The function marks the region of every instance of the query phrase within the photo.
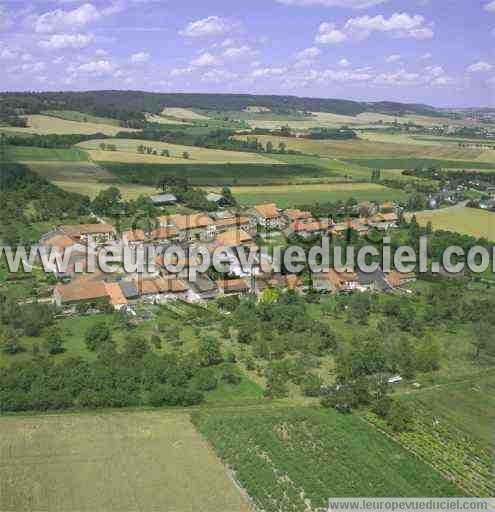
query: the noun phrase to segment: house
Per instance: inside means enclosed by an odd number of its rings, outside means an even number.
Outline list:
[[[328,231],[330,234],[335,235],[341,237],[345,237],[350,230],[355,231],[360,237],[365,236],[368,234],[371,228],[368,218],[359,218],[357,219],[350,219],[346,222],[337,223],[331,226]]]
[[[62,233],[55,233],[40,241],[44,247],[56,249],[60,254],[63,254],[67,248],[74,248],[78,243],[67,235]]]
[[[187,292],[187,300],[190,302],[198,302],[204,300],[214,299],[218,293],[218,289],[216,283],[207,276],[203,274],[197,274],[195,282],[188,282],[189,288]]]
[[[294,223],[308,223],[314,220],[313,219],[311,212],[299,210],[300,209],[286,209],[282,214],[282,219],[286,226],[289,226]]]
[[[274,273],[265,274],[260,272],[254,279],[254,291],[258,297],[260,295],[268,288],[276,288],[284,290],[300,290],[302,287],[302,281],[299,275],[291,274],[285,275]]]
[[[179,240],[179,233],[177,229],[173,227],[160,227],[150,232],[150,240],[155,244],[169,244]]]
[[[362,291],[368,291],[387,292],[392,290],[391,286],[386,279],[386,275],[383,271],[379,270],[369,273],[362,272],[361,270],[357,270],[356,274],[358,279],[359,287]]]
[[[215,220],[216,232],[219,233],[235,228],[241,229],[247,232],[252,232],[252,227],[253,225],[249,217],[245,216],[231,214],[227,216]]]
[[[178,202],[178,198],[173,194],[161,194],[157,195],[154,195],[150,197],[151,202],[156,206],[159,206],[175,204]]]
[[[110,302],[114,307],[115,310],[120,310],[125,309],[128,304],[128,302],[123,293],[121,288],[118,283],[105,283],[104,285]]]
[[[187,296],[188,288],[187,284],[183,279],[179,279],[175,276],[163,276],[154,280],[154,285],[158,291],[159,297],[159,302],[163,302],[169,300],[174,300],[181,299],[186,300]]]
[[[220,194],[212,193],[208,193],[206,196],[206,200],[215,204],[218,208],[222,208],[228,205],[228,202],[225,197]]]
[[[400,287],[408,283],[414,282],[417,280],[417,276],[414,272],[404,273],[398,272],[397,270],[393,270],[385,277],[389,285],[394,288]]]
[[[300,236],[306,239],[313,237],[320,236],[324,235],[328,230],[329,224],[328,220],[324,219],[325,220],[317,220],[310,222],[300,222],[298,221],[293,223],[287,228],[285,232],[289,236],[293,234]]]
[[[248,233],[241,229],[231,229],[220,234],[215,237],[214,245],[219,246],[231,247],[232,248],[244,245],[245,246],[251,246],[255,244],[252,238]]]
[[[139,247],[143,246],[146,239],[145,232],[141,229],[136,229],[134,230],[124,231],[122,235],[122,239],[125,245],[127,245],[130,247]]]
[[[109,224],[101,223],[96,224],[65,225],[59,227],[60,229],[65,235],[79,242],[85,243],[91,241],[99,245],[105,244],[116,239],[117,233],[115,227]]]
[[[207,240],[213,238],[216,233],[216,228],[215,221],[205,213],[197,213],[199,214],[183,215],[179,214],[159,217],[160,227],[174,227],[178,232],[179,238],[183,240],[194,240],[198,239],[203,240]]]
[[[140,295],[135,283],[132,281],[121,281],[118,283],[125,298],[129,301],[136,300],[138,299]]]
[[[359,290],[359,283],[358,276],[352,272],[342,272],[340,273],[333,269],[331,269],[327,272],[316,273],[312,275],[313,287],[316,291],[339,292],[347,292]]]
[[[217,285],[220,295],[228,296],[237,295],[247,295],[250,291],[250,285],[247,279],[229,279],[227,280],[221,280],[217,281]]]
[[[78,281],[80,280],[67,284],[58,284],[54,290],[53,296],[55,304],[60,307],[67,306],[72,306],[84,303],[93,303],[100,300],[109,301],[109,296],[104,282]]]
[[[399,218],[397,213],[378,213],[369,220],[369,225],[374,228],[379,230],[386,231],[393,229],[398,227]]]
[[[280,214],[275,203],[258,205],[253,208],[252,212],[253,216],[256,220],[257,224],[262,227],[268,229],[279,229],[282,223],[282,219]]]

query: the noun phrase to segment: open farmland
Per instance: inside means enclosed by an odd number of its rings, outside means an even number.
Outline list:
[[[30,146],[6,146],[5,151],[5,157],[7,161],[18,162],[41,161],[68,162],[74,162],[87,161],[88,157],[85,152],[76,148],[65,149],[45,148]]]
[[[12,127],[6,128],[2,128],[2,131],[8,132],[15,132],[17,135],[22,133],[44,135],[51,134],[95,134],[100,133],[111,136],[115,135],[122,131],[134,132],[138,131],[113,125],[109,125],[100,123],[86,122],[81,122],[42,115],[31,115],[27,117],[28,128],[16,128]]]
[[[99,139],[81,143],[77,146],[89,151],[90,157],[96,161],[103,161],[127,163],[137,163],[184,164],[194,163],[198,164],[221,163],[278,163],[270,158],[254,153],[217,150],[152,141],[144,141],[132,139]],[[152,147],[156,151],[157,155],[138,153],[137,148],[141,145]],[[99,146],[103,144],[115,144],[117,151],[102,151]],[[165,150],[170,152],[170,157],[161,156],[161,152]],[[184,151],[189,154],[188,160],[183,157]]]
[[[114,176],[104,169],[91,162],[26,162],[28,167],[66,191],[80,193],[94,198],[100,191],[116,184]],[[156,191],[155,187],[150,187],[138,185],[121,184],[117,184],[125,200],[134,199],[142,194],[148,195]]]
[[[459,208],[453,207],[442,210],[428,211],[417,213],[416,217],[419,223],[424,226],[431,220],[434,229],[439,230],[445,230],[473,236],[479,238],[487,238],[488,240],[495,241],[495,213],[483,210],[468,208]]]
[[[179,512],[201,511],[206,512],[245,512],[249,510],[240,493],[229,478],[227,470],[217,459],[208,445],[198,434],[185,414],[169,412],[127,413],[17,417],[0,418],[2,463],[0,467],[0,510],[43,510],[56,511],[79,510],[98,511],[163,510]]]
[[[48,111],[42,112],[42,114],[66,120],[87,123],[110,125],[119,127],[120,125],[119,120],[111,118],[105,117],[101,117],[88,114],[81,112],[69,110],[58,110],[54,111]]]
[[[336,158],[369,158],[424,158],[474,160],[482,154],[481,150],[435,146],[424,146],[408,144],[381,143],[362,140],[314,140],[298,138],[288,138],[266,135],[256,136],[263,145],[270,141],[276,147],[281,143],[285,143],[287,148],[307,154],[315,154],[323,157]],[[246,135],[236,137],[246,139]]]
[[[360,158],[356,159],[346,157],[344,161],[357,165],[372,168],[387,169],[385,170],[412,169],[426,167],[433,167],[449,169],[470,170],[495,170],[495,163],[482,162],[478,161],[446,160],[427,158]]]
[[[224,412],[216,411],[214,415],[204,411],[194,417],[194,421],[203,435],[212,443],[219,456],[236,471],[236,477],[259,509],[267,512],[308,510],[308,499],[313,511],[318,507],[328,507],[328,498],[351,496],[401,497],[432,496],[461,496],[462,492],[429,467],[383,435],[375,431],[354,415],[343,415],[329,410],[295,407],[290,409]]]
[[[359,201],[369,201],[376,200],[380,202],[391,200],[405,200],[406,194],[400,190],[388,188],[376,184],[364,183],[325,183],[310,185],[293,185],[287,186],[281,185],[258,187],[233,187],[232,191],[237,199],[244,204],[256,204],[268,202],[275,202],[281,207],[300,205],[305,205],[317,202],[328,202],[345,201],[352,197]]]
[[[208,120],[208,117],[197,113],[190,109],[182,108],[166,108],[162,110],[162,115],[179,119],[192,120]]]
[[[390,432],[403,446],[417,454],[452,479],[470,495],[486,497],[494,495],[495,483],[493,479],[493,462],[495,454],[493,439],[493,428],[495,421],[495,375],[493,370],[486,370],[481,374],[464,380],[419,391],[401,396],[401,400],[409,404],[415,412],[413,431],[397,434]],[[381,428],[388,430],[386,424],[371,414],[367,417]]]
[[[173,119],[165,117],[161,115],[151,114],[146,114],[146,120],[151,123],[163,124],[168,125],[176,125],[191,126],[191,124],[190,123],[186,123],[178,119]]]
[[[187,162],[183,164],[174,165],[171,163],[167,165],[161,165],[144,163],[137,166],[129,163],[99,162],[101,166],[114,175],[114,179],[121,183],[130,183],[154,186],[161,177],[172,176],[187,178],[191,184],[206,186],[240,185],[283,184],[300,180],[312,179],[319,180],[331,175],[326,171],[318,167],[306,165],[284,165],[280,163],[268,164],[211,164]]]

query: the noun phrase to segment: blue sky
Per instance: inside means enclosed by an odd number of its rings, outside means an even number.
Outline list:
[[[0,0],[0,90],[51,90],[134,89],[164,92],[223,92],[289,94],[304,96],[344,98],[370,101],[387,100],[427,103],[438,106],[495,106],[495,0],[252,0],[248,1],[222,0],[60,0],[26,2],[18,0]]]

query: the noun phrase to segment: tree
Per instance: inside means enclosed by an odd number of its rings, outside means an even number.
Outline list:
[[[106,189],[101,191],[100,191],[93,201],[92,206],[93,211],[99,215],[111,215],[112,213],[119,204],[122,198],[120,190],[116,187],[110,187]]]
[[[475,349],[475,358],[479,359],[483,351],[486,351],[490,353],[495,353],[495,327],[485,320],[474,323],[472,329],[473,336],[472,337],[472,343]]]
[[[241,382],[242,378],[242,374],[239,368],[235,364],[231,363],[225,363],[222,367],[222,371],[221,376],[222,380],[227,383],[233,385],[237,385]]]
[[[47,352],[52,355],[63,353],[65,350],[63,346],[63,340],[61,335],[59,331],[53,328],[49,333],[44,341],[43,346],[46,351]]]
[[[10,331],[1,336],[0,341],[0,347],[1,351],[5,353],[10,355],[14,355],[24,351],[25,350],[20,341],[18,335],[14,331]]]
[[[106,345],[112,345],[113,343],[111,332],[108,326],[104,322],[94,324],[89,327],[85,334],[85,341],[87,348],[91,351],[101,350]]]
[[[223,187],[222,191],[222,195],[224,199],[225,203],[226,206],[230,206],[234,207],[238,205],[237,201],[233,195],[231,189],[228,187]]]
[[[186,151],[184,151],[183,154],[183,158],[185,159],[189,159],[190,157],[190,153]]]
[[[266,152],[268,153],[272,153],[273,151],[273,143],[270,141],[269,140],[266,144]]]
[[[201,366],[207,367],[212,366],[218,364],[223,361],[220,348],[220,344],[219,340],[211,336],[207,336],[202,339],[200,343],[199,350],[199,358]]]
[[[391,406],[386,418],[389,425],[395,432],[404,432],[412,430],[414,417],[413,418],[413,413],[409,405],[402,401],[398,400],[394,400]]]
[[[137,360],[141,359],[149,352],[150,348],[147,340],[145,337],[137,335],[132,335],[127,338],[125,343],[124,350],[124,355],[132,360]]]
[[[322,379],[317,375],[313,373],[308,373],[303,379],[302,383],[302,387],[304,395],[311,397],[316,397],[321,395],[321,389],[323,385]]]

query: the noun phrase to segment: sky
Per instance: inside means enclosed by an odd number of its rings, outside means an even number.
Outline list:
[[[56,0],[44,1],[0,0],[0,91],[125,89],[164,92],[195,92],[275,94],[374,101],[382,100],[423,103],[441,107],[495,107],[495,0],[124,0]]]

